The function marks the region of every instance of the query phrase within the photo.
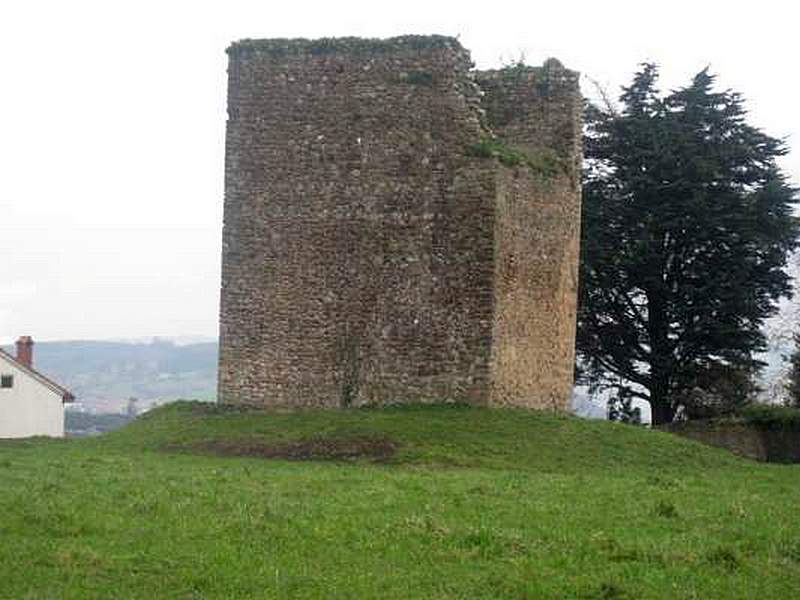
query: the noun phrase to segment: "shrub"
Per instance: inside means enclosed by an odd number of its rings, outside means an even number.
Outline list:
[[[686,419],[708,419],[734,415],[752,403],[758,391],[754,378],[754,370],[746,367],[717,364],[712,364],[697,372],[693,387],[684,394],[681,403]]]
[[[792,407],[774,405],[754,404],[743,408],[739,412],[739,416],[747,423],[763,430],[780,431],[793,431],[800,432],[800,409]]]

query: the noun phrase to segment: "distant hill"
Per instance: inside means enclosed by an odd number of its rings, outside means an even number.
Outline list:
[[[216,396],[216,383],[218,346],[216,342],[179,345],[167,340],[155,339],[149,343],[136,343],[93,341],[39,342],[34,347],[34,367],[69,389],[86,409],[99,412],[125,412],[129,397],[138,398],[140,409],[154,403],[180,399],[214,400]],[[13,354],[13,347],[5,347],[7,351]]]

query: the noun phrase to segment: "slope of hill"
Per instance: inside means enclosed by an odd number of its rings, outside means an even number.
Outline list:
[[[791,598],[800,585],[800,524],[795,517],[800,500],[800,467],[757,464],[668,434],[611,423],[525,411],[439,406],[323,411],[256,412],[196,403],[181,403],[154,410],[121,430],[97,438],[0,442],[0,578],[3,597],[414,598]]]
[[[98,412],[120,412],[125,410],[129,398],[134,397],[140,401],[140,407],[155,401],[175,400],[179,398],[189,398],[212,401],[216,395],[217,342],[180,345],[164,340],[155,339],[150,343],[132,343],[101,341],[38,342],[35,347],[35,367],[71,390],[83,406]]]

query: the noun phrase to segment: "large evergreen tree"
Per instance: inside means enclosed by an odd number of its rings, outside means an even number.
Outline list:
[[[707,391],[728,374],[735,378],[759,368],[753,354],[766,348],[760,325],[775,311],[778,298],[790,295],[790,280],[784,269],[788,253],[797,246],[798,224],[792,214],[795,193],[775,163],[787,150],[784,143],[747,124],[741,95],[730,91],[713,91],[714,77],[705,70],[696,75],[688,86],[663,96],[657,89],[657,66],[646,63],[621,96],[619,111],[610,106],[588,107],[582,243],[581,290],[578,324],[578,349],[587,379],[615,388],[620,398],[640,397],[651,403],[654,424],[671,422],[680,408],[688,406],[697,390]]]

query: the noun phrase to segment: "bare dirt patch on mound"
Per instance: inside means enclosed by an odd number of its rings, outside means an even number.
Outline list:
[[[296,461],[329,460],[337,461],[370,460],[374,462],[385,462],[393,457],[400,444],[385,437],[362,437],[332,438],[313,438],[283,443],[267,443],[262,440],[247,439],[243,440],[213,440],[199,442],[177,448],[171,447],[166,450],[184,450],[221,456],[253,457],[269,459],[279,459]]]

